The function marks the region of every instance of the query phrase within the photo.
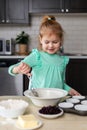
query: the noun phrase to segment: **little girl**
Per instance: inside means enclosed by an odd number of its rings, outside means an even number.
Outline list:
[[[30,81],[31,83],[29,87],[30,88],[58,88],[63,89],[68,91],[70,95],[79,95],[79,92],[78,92],[70,87],[65,83],[65,75],[66,65],[68,64],[69,60],[69,58],[65,56],[61,56],[59,53],[60,47],[62,46],[63,42],[63,30],[61,26],[56,20],[54,16],[44,16],[41,23],[39,31],[39,44],[38,49],[33,49],[31,54],[29,55],[23,60],[19,63],[15,65],[10,66],[9,69],[9,73],[12,75],[20,74],[24,74],[28,76],[30,75],[29,72],[31,69],[32,67],[31,77]]]

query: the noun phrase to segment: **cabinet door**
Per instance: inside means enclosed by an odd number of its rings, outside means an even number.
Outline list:
[[[71,59],[67,67],[66,72],[66,80],[67,84],[71,86],[73,88],[80,92],[81,94],[86,95],[87,95],[87,59]]]
[[[28,0],[6,0],[6,23],[28,23]]]
[[[61,12],[62,6],[62,0],[29,0],[29,13],[52,13]]]
[[[87,11],[87,0],[65,0],[65,12],[74,13],[86,13]]]
[[[5,21],[5,0],[0,0],[0,23],[4,23]]]

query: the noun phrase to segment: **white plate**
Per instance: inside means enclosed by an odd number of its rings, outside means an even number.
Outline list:
[[[38,115],[45,118],[51,119],[56,118],[63,115],[63,113],[64,113],[62,109],[61,110],[60,108],[61,112],[57,114],[51,114],[53,115],[49,114],[41,114],[38,110]]]
[[[73,103],[79,103],[81,101],[79,99],[71,98],[65,100],[68,102]]]
[[[81,96],[79,95],[77,96],[72,96],[73,98],[78,99],[85,99],[85,96]]]
[[[87,111],[87,105],[77,104],[79,105],[75,105],[74,108],[79,111]]]
[[[42,126],[42,123],[39,119],[38,124],[36,127],[30,128],[25,128],[21,127],[16,121],[16,127],[22,130],[34,130]]]
[[[87,105],[87,100],[84,100],[80,102],[82,103],[80,104]]]
[[[72,108],[73,106],[73,104],[68,102],[62,102],[61,104],[60,102],[58,106],[62,108]]]

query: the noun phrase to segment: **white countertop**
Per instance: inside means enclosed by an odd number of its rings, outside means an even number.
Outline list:
[[[2,55],[4,56],[0,55],[0,59],[10,59],[21,58],[25,58],[27,56],[25,55],[26,56],[22,55]]]
[[[2,55],[4,56],[0,55],[0,59],[10,59],[21,58],[25,58],[27,56],[25,55]],[[68,56],[69,58],[74,59],[87,59],[87,56],[84,56],[78,55],[76,56]]]
[[[40,108],[33,105],[32,103],[27,97],[23,96],[0,96],[0,100],[7,99],[11,99],[13,98],[20,99],[20,98],[25,100],[29,102],[29,107],[27,111],[28,114],[34,114],[38,119],[42,121],[43,125],[37,130],[87,130],[87,116],[81,116],[74,114],[64,113],[64,115],[62,115],[62,116],[55,119],[46,119],[39,116],[38,116],[37,112]],[[0,130],[21,130],[19,129],[15,126],[15,124],[9,123],[5,124],[1,124],[0,122]],[[0,116],[0,121],[2,121],[3,120]]]
[[[67,56],[71,59],[87,59],[87,56]]]

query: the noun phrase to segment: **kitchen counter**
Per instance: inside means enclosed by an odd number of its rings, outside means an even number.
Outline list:
[[[26,56],[22,55],[0,55],[0,59],[12,59],[25,58],[27,56],[25,55]]]
[[[87,130],[87,116],[81,116],[73,114],[64,113],[64,115],[62,115],[62,116],[55,119],[48,119],[42,118],[37,115],[37,112],[40,108],[33,105],[32,103],[27,97],[23,96],[2,96],[1,95],[0,100],[7,99],[11,98],[10,99],[14,98],[18,99],[20,98],[26,100],[28,103],[29,101],[29,107],[27,111],[27,113],[31,113],[35,115],[37,118],[43,122],[43,125],[39,128],[37,129],[40,130]],[[16,126],[10,123],[4,124],[3,125],[0,123],[0,130],[18,130],[20,129],[16,128]],[[2,118],[0,116],[0,121],[1,123]]]
[[[67,56],[72,59],[87,59],[87,54],[75,53],[64,53],[63,55]]]
[[[84,56],[80,55],[73,56],[73,55],[70,56],[66,55],[71,59],[87,59],[87,55]]]
[[[28,55],[0,55],[0,59],[13,59],[24,58]],[[83,55],[77,54],[79,55],[64,55],[67,56],[72,59],[87,59],[87,55]]]

